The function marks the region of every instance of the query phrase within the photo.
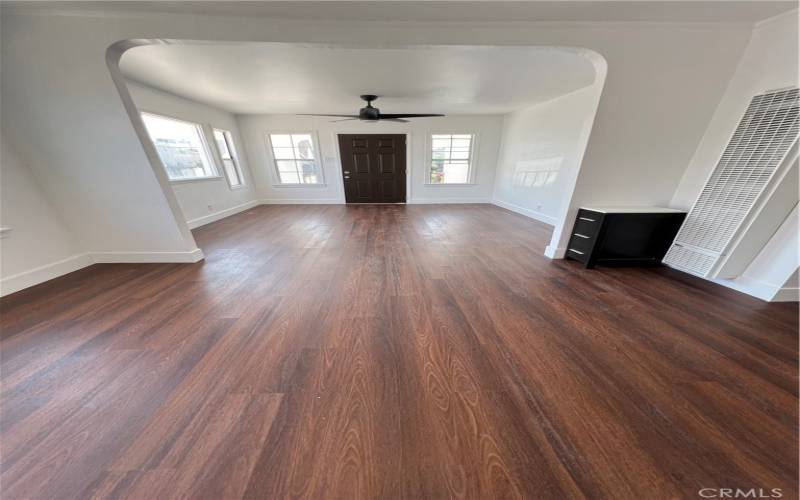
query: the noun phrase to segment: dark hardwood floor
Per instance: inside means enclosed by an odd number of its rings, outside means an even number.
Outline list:
[[[784,498],[797,498],[798,450],[798,307],[794,304],[768,304],[668,269],[583,269],[577,262],[548,260],[541,255],[551,233],[547,226],[488,205],[364,206],[262,206],[194,231],[207,260],[199,264],[97,265],[0,300],[2,333],[1,498],[6,499],[137,498],[275,499],[288,497],[357,499],[488,498],[564,499],[569,498],[647,499],[698,498],[700,488],[781,488]]]

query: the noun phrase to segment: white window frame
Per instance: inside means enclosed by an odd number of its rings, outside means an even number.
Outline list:
[[[309,130],[280,131],[270,131],[266,132],[266,145],[267,153],[272,162],[272,174],[274,181],[272,185],[279,188],[284,187],[325,187],[326,185],[324,170],[324,165],[322,161],[322,153],[320,149],[316,130]],[[274,152],[271,135],[291,135],[293,134],[306,134],[311,136],[312,142],[316,157],[314,160],[317,164],[320,174],[320,182],[316,183],[282,183],[280,179],[280,174]]]
[[[233,135],[231,131],[223,128],[217,128],[212,126],[212,135],[218,156],[220,171],[226,178],[230,189],[234,190],[247,187],[240,163],[239,155],[233,140]],[[225,169],[224,160],[215,136],[218,131],[222,134],[233,163],[235,171],[238,177],[239,184],[235,185],[232,182]]]
[[[219,170],[211,149],[209,145],[205,127],[203,124],[179,118],[162,113],[159,113],[146,110],[140,110],[140,114],[149,138],[158,156],[169,182],[174,183],[183,183],[204,181],[222,179]],[[144,115],[149,115],[154,117],[187,124],[195,127],[199,132],[200,141],[213,175],[191,178],[183,178],[173,179],[169,177],[169,172],[158,153],[156,145],[151,136],[144,120]]]
[[[475,180],[476,170],[475,166],[478,154],[478,133],[473,131],[454,131],[450,130],[442,131],[434,130],[427,133],[426,148],[425,186],[439,187],[472,186],[476,184]],[[472,139],[470,151],[467,178],[467,182],[453,183],[435,183],[431,182],[432,165],[433,155],[432,144],[434,135],[470,135]]]

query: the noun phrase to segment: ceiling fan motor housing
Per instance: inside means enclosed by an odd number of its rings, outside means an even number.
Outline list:
[[[359,119],[364,120],[380,120],[380,112],[378,108],[374,108],[371,103],[379,97],[375,95],[361,95],[360,98],[367,102],[367,106],[360,109],[359,114]]]
[[[361,99],[367,102],[366,107],[361,108],[358,115],[328,114],[304,114],[310,116],[321,116],[343,118],[335,122],[344,121],[357,120],[378,122],[379,121],[386,121],[408,123],[407,118],[441,117],[446,115],[440,114],[409,114],[405,113],[395,114],[389,113],[382,115],[379,109],[372,106],[372,102],[379,97],[376,95],[360,95]]]

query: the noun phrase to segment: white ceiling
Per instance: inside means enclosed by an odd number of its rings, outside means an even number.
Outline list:
[[[121,68],[129,79],[178,95],[236,113],[355,113],[363,104],[357,97],[363,93],[382,96],[374,105],[386,113],[405,113],[486,114],[505,113],[585,87],[594,81],[594,70],[591,64],[577,52],[565,49],[520,47],[457,47],[347,48],[327,46],[252,43],[219,45],[194,44],[156,45],[131,49],[122,57]]]
[[[651,0],[634,0],[616,1],[594,0],[529,1],[523,2],[494,1],[472,2],[452,1],[322,2],[288,1],[279,2],[226,0],[228,1],[98,1],[58,2],[2,1],[3,6],[31,10],[96,11],[119,13],[137,13],[146,12],[192,14],[215,16],[237,16],[291,19],[363,21],[440,21],[597,22],[612,21],[635,22],[743,22],[750,23],[773,16],[797,7],[797,1],[748,0],[683,0],[673,1]]]

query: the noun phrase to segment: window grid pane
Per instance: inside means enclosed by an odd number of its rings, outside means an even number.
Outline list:
[[[279,175],[280,184],[318,184],[322,182],[321,170],[316,158],[315,147],[311,133],[298,133],[296,134],[271,134],[270,138],[274,157]]]
[[[240,186],[244,184],[243,176],[234,152],[235,150],[230,132],[225,132],[224,136],[227,149],[229,153],[231,166],[234,175],[230,177],[232,186]]]
[[[142,119],[170,180],[187,180],[214,177],[218,175],[210,156],[200,125],[157,115],[142,113]]]
[[[219,153],[222,160],[223,169],[231,187],[243,186],[244,182],[235,155],[235,148],[233,144],[232,137],[229,131],[218,129],[214,129],[214,137],[217,144]]]
[[[430,174],[430,183],[438,184],[457,183],[468,183],[471,163],[472,135],[468,134],[433,134],[431,144],[432,144]]]

